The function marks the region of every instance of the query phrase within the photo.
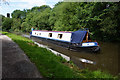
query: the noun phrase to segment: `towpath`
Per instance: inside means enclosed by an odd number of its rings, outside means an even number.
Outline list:
[[[0,40],[2,40],[2,78],[42,78],[42,77],[36,67],[28,58],[24,53],[15,42],[13,42],[10,38],[5,35],[0,35]]]

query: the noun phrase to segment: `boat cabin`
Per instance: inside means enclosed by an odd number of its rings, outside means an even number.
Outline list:
[[[98,43],[96,42],[92,42],[91,38],[90,40],[90,36],[88,32],[88,31],[83,30],[79,30],[74,32],[62,31],[45,31],[37,30],[33,30],[31,35],[37,37],[48,39],[57,41],[69,43],[74,44],[80,47],[89,47],[98,46]]]

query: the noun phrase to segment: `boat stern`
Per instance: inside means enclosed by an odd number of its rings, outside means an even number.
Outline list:
[[[95,47],[100,45],[96,42],[84,42],[84,44],[83,42],[81,46],[84,47]]]
[[[100,47],[98,43],[99,42],[85,42],[83,43],[82,43],[81,47],[84,47],[89,48],[93,51],[95,52],[100,51]]]

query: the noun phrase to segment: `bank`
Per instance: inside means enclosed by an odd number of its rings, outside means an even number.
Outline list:
[[[96,71],[91,71],[87,69],[80,69],[74,64],[70,61],[68,63],[66,60],[59,56],[54,55],[52,52],[44,48],[39,47],[36,45],[35,45],[33,41],[21,36],[15,34],[9,33],[2,33],[5,34],[11,38],[12,38],[13,41],[17,43],[20,47],[26,54],[33,63],[35,64],[42,75],[43,76],[47,78],[112,78],[116,79],[116,77],[114,77],[110,74],[109,73],[101,72],[100,70]]]

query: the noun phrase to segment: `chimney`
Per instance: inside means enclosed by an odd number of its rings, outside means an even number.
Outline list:
[[[7,13],[7,17],[11,18],[10,17],[10,13]]]

